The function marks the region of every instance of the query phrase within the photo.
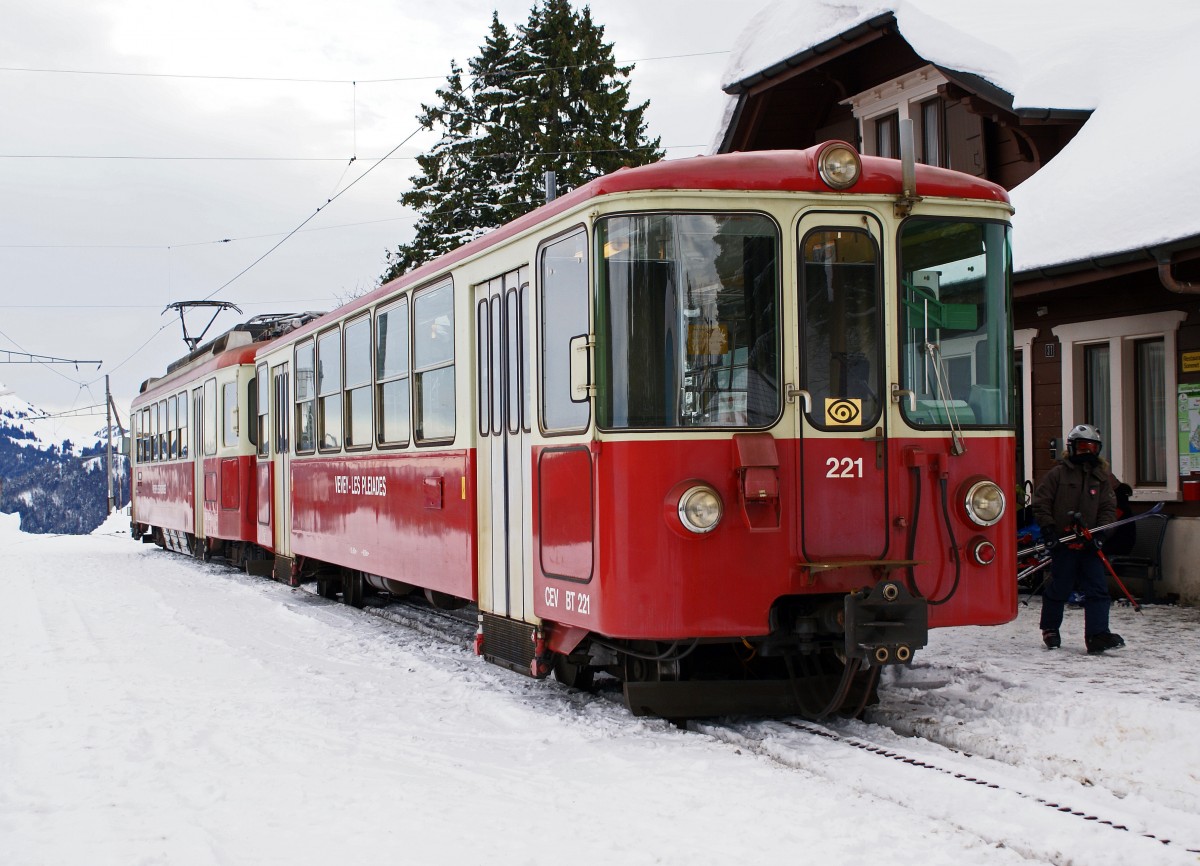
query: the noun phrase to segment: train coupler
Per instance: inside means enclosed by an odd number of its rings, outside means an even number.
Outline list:
[[[848,658],[856,658],[875,665],[910,662],[914,652],[928,644],[928,604],[925,599],[913,596],[900,582],[885,580],[870,588],[849,594],[844,598],[845,632],[845,653]]]

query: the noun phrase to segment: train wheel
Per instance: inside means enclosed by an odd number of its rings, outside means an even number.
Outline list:
[[[591,689],[594,683],[595,669],[585,664],[577,664],[571,661],[568,656],[556,655],[553,665],[553,672],[556,679],[561,683],[568,687],[587,691]]]
[[[317,576],[317,589],[320,596],[327,599],[336,600],[341,583],[338,579],[327,576]]]
[[[344,603],[356,608],[362,608],[364,604],[364,580],[361,571],[345,571],[342,578],[342,599]]]
[[[448,610],[456,610],[468,605],[467,601],[452,595],[427,588],[423,591],[429,604],[437,609]]]

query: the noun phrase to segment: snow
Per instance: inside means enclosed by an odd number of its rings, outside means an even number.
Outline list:
[[[1200,212],[1191,204],[1200,193],[1200,170],[1191,151],[1200,129],[1200,120],[1181,96],[1195,90],[1200,78],[1193,60],[1195,31],[1200,22],[1200,5],[1184,0],[1165,0],[1154,5],[1153,12],[1121,0],[1045,2],[1038,0],[1012,0],[1003,4],[934,0],[776,0],[757,15],[738,38],[722,81],[727,86],[886,12],[894,11],[901,34],[923,58],[938,65],[982,76],[1013,95],[1015,108],[1095,109],[1092,116],[1065,149],[1011,194],[1014,207],[1014,266],[1020,272],[1107,254],[1137,250],[1200,233]],[[733,117],[729,107],[720,134]]]
[[[1114,609],[1113,625],[1130,643],[1124,653],[1095,657],[1082,653],[1082,614],[1068,613],[1062,651],[1046,652],[1038,641],[1036,601],[1009,627],[941,630],[909,669],[891,669],[868,720],[796,727],[781,721],[734,720],[679,730],[660,720],[632,718],[618,703],[491,667],[461,647],[297,590],[130,540],[126,514],[117,514],[90,536],[23,535],[14,516],[1,515],[0,696],[0,862],[15,864],[448,864],[821,862],[887,864],[1194,863],[1200,844],[1200,747],[1192,734],[1200,720],[1200,611],[1181,608]],[[1060,805],[1130,828],[1126,833],[1058,810]],[[934,766],[931,770],[885,757],[892,749]],[[999,785],[999,790],[955,778],[955,773]]]
[[[85,448],[97,446],[101,441],[100,435],[95,432],[97,421],[89,416],[79,417],[49,417],[47,413],[24,400],[0,381],[0,425],[17,429],[25,435],[16,440],[25,446],[43,450],[61,446],[64,441],[71,441],[71,453],[79,457]],[[105,423],[100,419],[99,425],[102,429]]]

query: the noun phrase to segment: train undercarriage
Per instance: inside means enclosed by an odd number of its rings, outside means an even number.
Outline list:
[[[779,599],[771,614],[769,635],[661,641],[612,639],[575,629],[560,629],[553,623],[535,625],[470,609],[462,611],[461,618],[477,620],[474,650],[490,662],[539,679],[551,674],[568,687],[591,690],[606,679],[618,682],[631,713],[677,719],[731,715],[798,716],[814,720],[836,715],[856,717],[877,700],[876,688],[882,666],[908,662],[915,651],[925,645],[928,631],[926,601],[910,594],[902,583],[887,579],[856,593],[825,597],[801,596]],[[200,539],[190,534],[133,523],[130,533],[144,542],[205,561],[217,557],[250,574],[270,577],[288,584],[315,583],[318,595],[361,608],[370,601],[423,596],[428,605],[444,611],[468,608],[468,601],[363,572],[311,560],[278,558],[250,543]]]

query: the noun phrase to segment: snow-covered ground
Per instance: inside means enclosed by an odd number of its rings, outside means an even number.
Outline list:
[[[879,864],[1168,864],[1200,862],[1200,673],[1200,611],[1183,608],[1114,609],[1113,625],[1130,644],[1124,652],[1095,658],[1082,652],[1082,613],[1069,612],[1061,651],[1045,652],[1038,641],[1036,600],[1008,627],[939,631],[911,668],[890,671],[868,720],[817,726],[742,719],[679,730],[659,720],[631,718],[619,704],[488,666],[463,648],[309,594],[133,542],[119,516],[86,538],[20,534],[15,516],[0,519],[0,864],[31,864],[557,864],[860,863]]]

